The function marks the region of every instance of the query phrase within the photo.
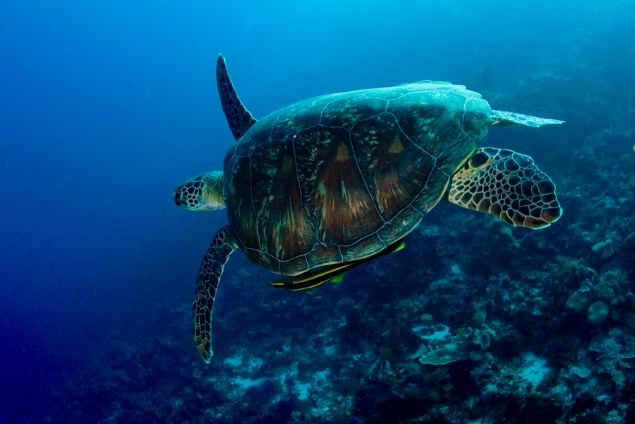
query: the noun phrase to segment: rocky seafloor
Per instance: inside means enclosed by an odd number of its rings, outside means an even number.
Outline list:
[[[536,423],[635,423],[635,172],[635,89],[619,83],[621,69],[635,69],[633,46],[625,46],[624,62],[612,70],[599,56],[583,61],[596,46],[592,42],[572,60],[564,58],[520,84],[514,96],[483,93],[494,104],[566,119],[566,127],[543,129],[496,129],[485,143],[528,152],[554,178],[565,213],[561,220],[543,232],[515,229],[486,216],[461,210],[450,205],[439,205],[408,239],[406,249],[349,272],[342,284],[329,284],[308,294],[282,292],[266,285],[271,277],[240,258],[228,267],[214,314],[215,357],[208,367],[197,358],[190,339],[190,304],[168,299],[162,311],[129,333],[111,336],[112,342],[94,366],[56,390],[59,399],[48,418],[56,422],[293,423]],[[606,33],[603,40],[623,44]],[[614,79],[602,79],[608,72]]]

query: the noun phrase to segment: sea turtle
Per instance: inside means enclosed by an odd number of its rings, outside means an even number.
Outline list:
[[[320,96],[287,106],[257,121],[239,100],[228,74],[223,56],[217,60],[217,83],[223,109],[236,142],[226,154],[223,171],[214,171],[195,177],[177,188],[173,194],[176,204],[192,211],[227,209],[228,224],[217,231],[203,259],[197,281],[193,310],[194,342],[205,363],[211,360],[211,318],[214,300],[224,266],[232,252],[240,248],[253,263],[287,277],[272,284],[276,287],[303,290],[337,278],[351,267],[399,249],[403,240],[442,198],[462,207],[491,214],[513,225],[537,229],[547,227],[562,215],[554,184],[529,156],[505,149],[476,146],[493,124],[516,124],[537,127],[561,121],[493,110],[480,94],[447,82],[424,81],[391,87],[361,90]]]

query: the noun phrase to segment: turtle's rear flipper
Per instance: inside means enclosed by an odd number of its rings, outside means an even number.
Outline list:
[[[448,200],[453,203],[468,209],[489,213],[515,226],[522,226],[535,229],[547,227],[561,217],[562,211],[556,195],[556,187],[550,178],[536,166],[531,157],[510,150],[488,147],[478,149],[452,177]]]
[[[492,110],[490,115],[491,119],[491,125],[496,125],[517,124],[532,127],[540,127],[546,125],[553,125],[562,124],[566,121],[557,120],[555,119],[543,118],[505,111]]]
[[[216,233],[203,259],[197,280],[193,309],[194,340],[199,354],[206,363],[209,363],[213,355],[211,343],[211,319],[217,288],[225,265],[231,254],[236,248],[233,238],[228,227],[224,227]]]

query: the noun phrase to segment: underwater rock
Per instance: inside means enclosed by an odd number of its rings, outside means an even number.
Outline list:
[[[557,259],[557,264],[555,268],[552,272],[550,278],[557,284],[564,287],[577,286],[584,280],[595,281],[597,278],[597,272],[592,268],[582,259],[569,257],[559,256]]]
[[[595,295],[604,302],[614,306],[626,302],[628,298],[632,298],[633,295],[630,289],[627,274],[621,269],[610,269],[603,273],[602,273],[597,283],[594,288]]]
[[[613,242],[610,238],[602,241],[598,242],[592,246],[591,250],[596,254],[597,258],[601,261],[605,261],[614,255],[614,251]]]
[[[606,319],[608,315],[609,311],[609,307],[605,303],[601,301],[597,301],[597,302],[592,303],[587,312],[587,318],[590,323],[594,325],[601,325]]]
[[[581,288],[572,293],[569,297],[566,302],[566,307],[571,310],[575,312],[582,312],[587,305],[589,301],[590,295],[590,290],[587,288]]]
[[[418,362],[424,365],[432,365],[437,366],[446,365],[466,358],[466,357],[456,344],[448,343],[442,347],[424,352],[418,358]]]
[[[428,323],[432,323],[434,320],[434,319],[433,315],[428,313],[423,313],[420,318],[422,322]]]
[[[412,331],[421,338],[422,342],[417,352],[410,356],[417,359],[422,365],[446,365],[459,360],[466,359],[467,353],[464,348],[464,341],[453,336],[449,327],[445,325],[417,325],[412,327]]]
[[[462,360],[469,359],[473,361],[479,361],[484,358],[482,351],[486,350],[490,347],[492,339],[496,337],[496,331],[484,324],[480,328],[474,329],[470,327],[462,328],[457,331],[454,335],[448,326],[444,325],[429,326],[423,325],[417,325],[412,327],[412,331],[420,337],[422,343],[416,353],[410,356],[416,358],[420,364],[438,366],[447,365]]]
[[[490,346],[492,338],[496,337],[496,332],[492,329],[487,326],[488,325],[483,325],[482,328],[474,330],[472,334],[471,339],[472,343],[477,346],[482,350],[487,350]]]
[[[482,326],[485,322],[487,318],[487,314],[486,310],[481,310],[476,312],[475,312],[472,317],[472,321],[475,326],[478,327]]]
[[[591,370],[587,367],[583,365],[573,365],[575,366],[571,367],[570,372],[581,379],[586,379],[590,377],[591,375]]]
[[[554,403],[552,404],[570,406],[573,402],[573,395],[570,389],[567,385],[561,383],[553,387],[547,392],[546,397]]]
[[[545,359],[541,358],[530,352],[523,356],[523,366],[518,374],[519,378],[529,384],[532,389],[536,389],[551,371],[551,368],[548,367]]]

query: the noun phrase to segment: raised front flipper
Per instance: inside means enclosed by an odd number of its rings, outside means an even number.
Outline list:
[[[556,195],[556,188],[550,177],[538,168],[531,157],[510,150],[488,147],[477,150],[473,156],[453,175],[448,196],[449,201],[462,207],[491,214],[513,225],[537,229],[546,227],[560,218],[562,211]]]
[[[252,115],[241,102],[238,96],[228,73],[224,57],[220,54],[217,60],[216,75],[217,85],[222,107],[235,140],[239,140],[256,121]]]
[[[215,297],[224,266],[232,253],[236,249],[236,245],[231,234],[229,227],[224,227],[216,233],[203,259],[197,280],[193,309],[194,340],[199,354],[206,363],[209,363],[213,355],[211,343],[211,320]]]
[[[490,116],[492,125],[517,124],[532,127],[540,127],[546,125],[554,125],[563,124],[565,121],[553,119],[537,117],[518,113],[505,111],[492,110]]]

